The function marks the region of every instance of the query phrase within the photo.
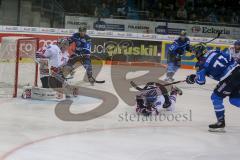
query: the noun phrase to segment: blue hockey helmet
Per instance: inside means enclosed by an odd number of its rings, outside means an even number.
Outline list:
[[[234,43],[234,46],[240,46],[240,40],[236,40]]]
[[[148,102],[154,102],[157,98],[158,94],[157,96],[157,92],[156,89],[151,89],[146,93],[145,97],[146,96],[147,103]]]

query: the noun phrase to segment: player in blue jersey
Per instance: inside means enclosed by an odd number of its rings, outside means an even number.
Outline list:
[[[198,60],[196,64],[197,72],[194,74],[187,76],[186,81],[188,84],[192,84],[196,83],[200,85],[204,85],[206,81],[206,76],[211,78],[219,82],[213,92],[211,96],[212,103],[214,107],[215,112],[217,119],[217,123],[209,125],[209,131],[224,131],[225,125],[225,111],[223,103],[224,98],[228,97],[231,104],[235,106],[240,107],[240,67],[238,63],[232,58],[231,54],[226,53],[219,50],[210,50],[209,52],[204,44],[199,44],[194,47],[193,52]]]
[[[177,71],[181,65],[181,59],[182,55],[184,55],[186,51],[191,51],[190,40],[187,36],[186,33],[186,31],[181,31],[180,36],[178,39],[176,39],[170,47],[168,52],[167,59],[167,72],[166,76],[165,81],[170,81],[170,82],[174,81],[173,77],[174,75]]]
[[[79,28],[79,32],[73,34],[69,39],[70,44],[73,43],[76,45],[75,52],[70,58],[81,57],[81,62],[85,69],[86,69],[89,82],[92,84],[96,81],[95,80],[92,75],[92,67],[90,53],[91,55],[91,38],[86,34],[87,28],[86,24],[81,24]]]

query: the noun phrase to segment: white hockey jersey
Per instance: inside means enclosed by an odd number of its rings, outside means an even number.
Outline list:
[[[233,46],[231,47],[230,47],[228,51],[229,51],[229,55],[230,53],[231,55],[235,61],[238,61],[236,62],[240,63],[240,52],[237,52]]]
[[[162,92],[158,87],[154,89],[156,91],[157,97],[153,104],[154,104],[154,106],[157,110],[159,113],[163,108],[163,106],[165,102],[165,99],[163,95],[162,96]],[[165,109],[168,111],[173,111],[175,110],[176,96],[177,95],[170,95],[169,98],[171,102],[171,105],[167,108]],[[138,96],[141,97],[142,97],[144,101],[144,104],[146,107],[147,103],[146,98],[144,98],[150,90],[145,90],[147,91],[142,91],[140,95]]]
[[[39,49],[37,53],[41,55],[44,58],[39,58],[38,61],[40,65],[40,77],[42,77],[49,76],[50,74],[51,68],[57,68],[65,64],[66,64],[69,59],[69,55],[68,52],[62,52],[60,48],[56,45],[49,45],[46,47],[42,47],[44,48]]]

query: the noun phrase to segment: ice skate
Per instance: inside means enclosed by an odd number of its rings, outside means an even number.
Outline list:
[[[218,121],[217,123],[211,124],[209,126],[209,132],[226,132],[225,129],[225,120],[221,120],[223,121]]]
[[[179,88],[177,86],[173,86],[171,89],[171,96],[173,94],[178,95],[176,94],[181,95],[183,94],[183,91]]]

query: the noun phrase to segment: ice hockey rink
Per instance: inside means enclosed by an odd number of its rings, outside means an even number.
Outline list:
[[[226,109],[226,123],[227,121],[226,133],[212,133],[208,132],[208,125],[216,121],[213,108],[210,99],[211,91],[216,83],[208,79],[206,86],[198,86],[194,85],[178,84],[183,90],[184,94],[177,98],[176,109],[175,114],[185,114],[189,117],[186,121],[166,120],[160,121],[128,120],[120,118],[126,113],[131,114],[135,114],[135,109],[129,106],[121,100],[114,89],[110,76],[110,66],[105,66],[101,71],[97,78],[106,80],[106,84],[97,84],[94,86],[87,85],[86,87],[93,88],[110,92],[117,96],[119,100],[119,104],[114,110],[107,114],[92,120],[72,122],[59,120],[55,114],[56,101],[44,101],[24,100],[19,97],[15,99],[9,98],[0,98],[0,160],[226,160],[237,160],[240,156],[239,148],[240,144],[240,130],[239,121],[240,110],[230,105],[228,101],[225,101]],[[70,110],[75,113],[89,111],[102,102],[102,100],[89,97],[80,96],[73,99],[73,103]],[[192,70],[187,70],[181,69],[176,76],[176,80],[184,80],[185,76],[195,72]]]

